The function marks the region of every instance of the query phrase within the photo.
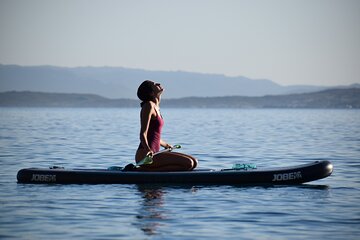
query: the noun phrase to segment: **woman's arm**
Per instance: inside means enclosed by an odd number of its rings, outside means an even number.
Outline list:
[[[140,141],[144,149],[149,152],[152,152],[148,144],[147,137],[150,121],[154,110],[152,105],[150,102],[146,102],[142,108],[140,116],[141,122],[140,137]]]

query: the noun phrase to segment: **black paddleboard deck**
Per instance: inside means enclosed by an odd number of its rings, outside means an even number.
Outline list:
[[[229,185],[233,184],[256,185],[283,185],[300,184],[321,179],[330,176],[333,170],[333,165],[328,161],[318,161],[301,165],[280,168],[264,169],[237,170],[231,169],[213,170],[209,169],[177,172],[150,172],[128,171],[101,169],[74,169],[52,168],[48,169],[44,168],[28,168],[19,170],[17,176],[18,183],[51,184],[202,184]]]

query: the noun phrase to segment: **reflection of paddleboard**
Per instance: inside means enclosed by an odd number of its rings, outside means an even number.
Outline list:
[[[122,171],[121,168],[99,169],[67,169],[55,167],[49,169],[41,168],[32,168],[22,169],[18,172],[17,177],[18,183],[36,183],[79,184],[145,184],[149,183],[174,184],[213,184],[217,185],[226,184],[276,185],[281,184],[299,184],[324,178],[332,174],[333,166],[329,161],[317,161],[312,163],[302,165],[287,167],[267,169],[225,169],[219,170],[203,169],[190,171],[172,172],[151,172],[129,171]]]

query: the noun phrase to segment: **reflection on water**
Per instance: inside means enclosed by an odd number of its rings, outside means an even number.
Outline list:
[[[190,185],[166,185],[146,184],[141,185],[137,185],[137,189],[140,193],[141,198],[141,202],[140,207],[136,216],[136,222],[133,224],[138,227],[144,234],[149,236],[153,235],[157,235],[162,232],[161,227],[163,227],[170,222],[176,213],[176,209],[167,207],[165,206],[170,204],[167,201],[167,194],[174,194],[179,196],[190,193],[193,194],[197,192],[200,188]],[[177,209],[182,209],[183,206],[178,205]],[[181,203],[181,196],[180,201]]]
[[[150,187],[146,185],[138,185],[138,189],[141,194],[142,198],[142,202],[141,207],[137,216],[136,215],[137,220],[137,224],[139,224],[139,228],[147,235],[153,235],[157,233],[157,229],[163,224],[161,222],[167,218],[166,214],[163,209],[164,199],[164,192],[159,185],[157,188],[156,186]]]

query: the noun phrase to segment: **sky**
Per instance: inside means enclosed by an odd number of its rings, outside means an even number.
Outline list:
[[[0,0],[0,64],[13,64],[29,66],[48,65],[71,67],[86,66],[109,66],[135,68],[150,70],[182,71],[223,74],[227,76],[243,76],[255,79],[269,79],[281,85],[295,85],[304,84],[330,86],[360,83],[360,1],[356,0],[91,0]]]

